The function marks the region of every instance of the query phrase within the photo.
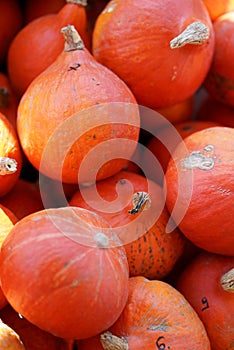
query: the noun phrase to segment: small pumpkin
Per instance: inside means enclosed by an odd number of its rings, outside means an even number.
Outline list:
[[[0,258],[0,272],[2,289],[11,306],[30,322],[45,331],[65,339],[79,339],[93,336],[103,331],[116,321],[125,306],[128,295],[128,282],[129,270],[125,252],[118,239],[114,236],[108,224],[100,217],[92,212],[81,208],[71,207],[60,208],[43,210],[29,215],[18,222],[12,229],[3,243]]]
[[[202,83],[206,76],[211,64],[214,48],[214,36],[213,29],[209,14],[202,0],[177,1],[171,0],[154,1],[150,0],[145,0],[144,4],[131,0],[111,0],[98,17],[95,23],[92,39],[92,51],[95,58],[118,75],[131,89],[139,104],[154,109],[162,108],[179,103],[192,96]]]
[[[148,278],[163,278],[171,271],[176,262],[182,254],[184,246],[184,240],[183,236],[179,230],[175,228],[171,233],[166,233],[165,228],[169,219],[168,211],[164,208],[165,204],[162,188],[142,175],[135,173],[125,171],[121,171],[110,178],[98,182],[94,185],[80,189],[72,197],[69,203],[73,206],[82,207],[94,211],[108,221],[124,245],[128,261],[130,272],[130,276],[136,276],[141,275]]]
[[[7,58],[7,65],[9,77],[12,85],[17,95],[21,97],[35,77],[36,77],[51,64],[52,64],[59,54],[63,51],[64,41],[60,33],[60,29],[64,26],[70,24],[75,26],[84,41],[87,48],[89,47],[89,40],[86,33],[87,22],[86,9],[85,11],[86,0],[67,0],[62,8],[57,13],[53,13],[39,17],[25,25],[17,34],[12,41],[9,48]]]
[[[227,257],[206,252],[202,252],[186,267],[177,280],[176,287],[184,296],[189,302],[197,313],[205,326],[207,333],[211,343],[212,350],[231,349],[233,347],[234,333],[234,267],[234,257]]]
[[[7,325],[1,320],[0,321],[0,348],[3,350],[25,350],[25,348],[19,336],[12,328]]]
[[[13,126],[6,116],[0,112],[0,137],[1,135],[0,142],[0,197],[8,193],[13,187],[19,178],[22,166],[22,153],[18,138],[15,130]]]
[[[220,16],[213,22],[213,26],[215,35],[215,47],[214,54],[211,66],[204,82],[204,86],[210,95],[219,101],[229,106],[234,106],[234,94],[233,90],[234,82],[233,61],[232,58],[234,54],[234,11],[226,13]]]
[[[234,238],[233,234],[234,220],[233,212],[234,204],[234,199],[233,195],[234,187],[234,181],[233,177],[234,163],[233,153],[234,147],[234,129],[221,126],[217,126],[198,131],[187,137],[176,148],[169,162],[165,176],[166,205],[172,216],[182,232],[189,239],[197,246],[207,251],[224,255],[234,255]]]
[[[24,153],[35,168],[48,177],[67,183],[81,183],[94,182],[112,175],[121,170],[136,148],[139,135],[140,121],[138,106],[132,93],[123,81],[108,69],[97,62],[86,48],[74,26],[67,26],[62,29],[65,39],[65,49],[50,66],[33,81],[21,99],[18,108],[17,125],[18,133]]]
[[[165,282],[157,280],[150,281],[140,275],[139,277],[131,277],[129,281],[129,296],[128,301],[121,315],[114,325],[98,337],[91,339],[84,340],[78,343],[79,350],[101,350],[102,348],[106,350],[144,350],[167,349],[178,349],[211,350],[210,343],[204,326],[197,314],[180,292]]]

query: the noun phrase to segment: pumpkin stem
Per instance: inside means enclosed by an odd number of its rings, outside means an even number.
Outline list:
[[[133,208],[127,212],[131,213],[129,214],[136,214],[140,212],[138,211],[143,211],[149,209],[150,205],[151,205],[151,201],[150,197],[148,193],[141,191],[143,192],[137,192],[133,194],[132,201]]]
[[[170,41],[170,48],[173,49],[179,48],[187,44],[197,45],[201,45],[206,42],[209,38],[210,34],[209,28],[203,23],[198,21],[196,21],[186,27],[186,29],[180,34]]]
[[[67,3],[72,3],[80,5],[85,7],[86,5],[87,7],[87,0],[66,0]]]
[[[221,284],[223,289],[228,292],[233,293],[234,293],[234,268],[231,269],[231,270],[224,274],[221,278]]]
[[[5,87],[0,87],[0,108],[7,107],[9,104],[9,92],[7,88]]]
[[[215,163],[214,146],[212,145],[208,145],[201,151],[194,151],[190,153],[188,157],[182,159],[182,163],[184,168],[189,169],[197,168],[201,170],[210,170],[214,167]]]
[[[118,337],[114,335],[110,332],[106,332],[101,335],[100,334],[100,339],[102,346],[104,350],[128,350],[129,348],[128,344],[126,339],[122,337]]]
[[[0,157],[0,175],[4,175],[11,174],[17,171],[17,164],[16,160],[11,158],[5,157]]]
[[[103,248],[108,248],[109,246],[109,239],[104,233],[100,232],[95,234],[94,239],[98,247]]]
[[[64,36],[65,42],[64,52],[68,52],[74,50],[83,50],[85,47],[83,42],[80,36],[73,25],[69,25],[67,26],[62,28],[61,31],[61,32]]]

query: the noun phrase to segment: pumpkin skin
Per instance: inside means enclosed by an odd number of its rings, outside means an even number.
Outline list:
[[[0,348],[3,350],[25,350],[25,348],[17,333],[10,327],[0,320]]]
[[[130,272],[130,276],[136,276],[141,275],[148,278],[163,278],[171,271],[176,262],[182,254],[184,246],[184,238],[178,229],[174,229],[171,233],[167,233],[165,228],[168,222],[169,218],[168,212],[165,208],[164,199],[162,195],[162,188],[142,175],[126,171],[122,171],[117,174],[107,179],[98,182],[94,185],[84,188],[73,195],[69,203],[73,206],[82,207],[94,211],[105,219],[116,231],[124,245],[128,261]],[[132,194],[140,191],[147,192],[151,199],[151,205],[147,210],[135,215],[128,214],[132,207]],[[99,196],[106,201],[106,207],[101,207],[100,198],[96,196],[95,191],[96,189]],[[130,183],[133,188],[129,189]],[[118,208],[115,202],[119,203]]]
[[[9,171],[0,171],[0,197],[8,193],[13,187],[17,181],[19,177],[21,171],[22,165],[22,153],[17,135],[13,126],[7,118],[7,117],[0,112],[0,133],[1,137],[0,142],[0,157],[13,159],[17,163],[13,165],[11,164],[9,165],[10,167]]]
[[[6,116],[10,121],[16,130],[16,119],[17,115],[18,101],[14,92],[11,85],[10,81],[8,77],[5,73],[1,72],[0,73],[0,112]]]
[[[213,22],[213,26],[215,34],[215,47],[213,59],[212,64],[205,80],[204,86],[210,95],[219,101],[229,106],[234,106],[234,94],[233,90],[234,82],[233,61],[232,58],[234,54],[234,11],[220,16]]]
[[[228,12],[230,12],[234,10],[234,1],[232,0],[215,0],[217,1],[209,0],[203,0],[203,1],[207,8],[209,13],[212,20],[213,21],[218,17]]]
[[[49,333],[42,330],[31,323],[24,318],[19,316],[19,315],[9,304],[7,306],[0,310],[0,316],[3,322],[13,329],[20,337],[24,345],[26,350],[71,350],[66,341],[60,338],[56,337]]]
[[[234,202],[232,194],[234,187],[233,175],[234,165],[233,155],[234,143],[234,128],[218,126],[196,132],[184,139],[184,143],[179,144],[173,154],[169,162],[165,176],[166,204],[175,221],[184,235],[199,247],[210,252],[226,255],[234,255],[234,238],[233,234],[234,220],[233,214]],[[185,209],[182,219],[180,213]],[[172,212],[177,199],[176,209]]]
[[[129,347],[125,349],[134,350],[177,349],[185,350],[190,349],[198,350],[202,349],[206,350],[211,349],[209,340],[204,326],[193,309],[183,296],[174,288],[165,282],[157,280],[150,281],[141,276],[137,277],[131,277],[129,281],[129,296],[128,301],[120,317],[109,330],[114,335],[125,338]],[[97,344],[101,341],[97,338],[90,340],[84,340],[78,344],[79,350],[93,349],[103,349]]]
[[[163,108],[180,102],[193,95],[203,81],[210,67],[214,49],[214,37],[212,25],[208,12],[202,1],[193,0],[177,2],[172,0],[162,1],[147,0],[143,3],[132,0],[121,1],[117,0],[111,0],[97,18],[92,37],[92,51],[95,58],[101,63],[109,68],[125,81],[134,94],[139,104],[154,109]],[[210,34],[209,39],[202,45],[188,45],[175,49],[170,49],[170,41],[177,36],[190,24],[198,20],[208,26]]]
[[[18,108],[17,125],[18,133],[24,153],[35,168],[48,177],[67,183],[75,183],[94,182],[112,175],[121,170],[136,148],[139,135],[140,119],[138,107],[135,98],[132,93],[123,81],[107,68],[98,63],[80,41],[81,47],[74,50],[72,46],[57,57],[56,61],[36,78],[32,82],[20,101]],[[94,148],[93,158],[87,160],[87,153]],[[71,30],[73,35],[78,35],[73,26]],[[87,161],[85,166],[83,161],[85,157]],[[82,163],[83,172],[79,171]],[[58,158],[65,152],[60,161]],[[69,31],[70,25],[65,30]]]
[[[26,0],[25,3],[24,8],[24,12],[25,22],[28,23],[37,18],[45,15],[58,12],[66,3],[66,0],[51,0],[48,2],[35,2],[30,0]]]
[[[29,215],[19,221],[9,233],[2,246],[0,261],[0,272],[2,289],[7,299],[14,309],[29,321],[38,327],[56,336],[67,339],[78,339],[93,336],[106,329],[118,318],[126,303],[128,294],[128,279],[129,273],[127,259],[123,247],[118,246],[120,241],[111,236],[111,231],[108,225],[102,218],[91,212],[80,208],[69,207],[45,210]]]
[[[222,287],[220,280],[222,276],[234,266],[234,257],[226,257],[210,253],[202,252],[186,267],[177,280],[176,287],[186,298],[198,314],[204,325],[211,343],[212,350],[232,349],[233,346],[234,332],[233,322],[234,318],[234,294],[226,291]]]
[[[36,77],[51,64],[52,64],[59,54],[63,51],[64,43],[60,30],[64,25],[72,24],[76,27],[85,43],[87,48],[89,48],[89,40],[87,37],[86,32],[87,20],[85,7],[74,2],[75,3],[65,3],[58,13],[53,14],[53,13],[39,17],[25,25],[17,34],[12,41],[9,48],[7,58],[7,65],[9,77],[12,85],[17,95],[21,97],[35,77]]]

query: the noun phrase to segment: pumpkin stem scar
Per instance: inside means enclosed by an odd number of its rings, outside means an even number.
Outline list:
[[[221,285],[224,290],[230,293],[234,293],[234,268],[233,268],[230,270],[221,277]]]
[[[133,194],[132,201],[133,208],[127,212],[131,213],[129,214],[136,214],[140,212],[138,211],[143,211],[149,209],[149,208],[151,204],[151,200],[149,194],[145,192],[137,192]]]
[[[10,95],[8,89],[5,87],[0,87],[0,106],[1,108],[9,106],[9,99]]]
[[[190,169],[197,168],[203,170],[210,170],[214,167],[215,163],[215,157],[213,153],[214,149],[213,145],[206,145],[208,146],[204,147],[203,151],[195,151],[191,152],[189,156],[183,159],[182,160],[182,164],[185,169]]]
[[[87,0],[66,0],[67,3],[71,3],[80,5],[86,7],[87,5]]]
[[[104,350],[128,350],[129,348],[128,344],[126,339],[122,337],[118,337],[114,335],[110,332],[106,332],[100,335],[100,339],[102,346]]]
[[[103,248],[108,248],[109,246],[109,239],[104,233],[100,232],[95,234],[94,239],[98,247]]]
[[[65,41],[64,52],[67,52],[75,50],[84,50],[85,47],[83,42],[80,36],[73,25],[69,25],[65,27],[64,26],[61,30],[62,35],[63,34]]]
[[[170,42],[170,48],[173,49],[179,48],[184,46],[188,44],[197,45],[201,45],[206,42],[209,38],[210,34],[209,28],[203,23],[198,21],[196,21],[187,26],[185,30],[173,39]]]
[[[15,173],[17,170],[17,164],[16,160],[11,158],[5,157],[0,157],[0,175],[5,175]]]

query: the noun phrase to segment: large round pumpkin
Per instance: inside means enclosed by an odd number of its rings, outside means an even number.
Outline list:
[[[208,251],[225,255],[234,255],[234,237],[233,233],[234,221],[234,199],[233,195],[234,187],[234,180],[233,176],[234,168],[234,129],[232,128],[217,126],[198,131],[184,139],[176,148],[168,165],[165,177],[167,195],[166,204],[174,219],[185,236],[193,242],[197,246]]]
[[[214,34],[209,14],[202,0],[182,0],[178,1],[170,0],[145,0],[144,2],[132,0],[112,0],[107,5],[97,19],[94,27],[92,52],[97,60],[109,68],[128,84],[140,105],[156,109],[164,107],[178,103],[193,95],[203,81],[210,67],[214,49]]]
[[[27,216],[19,221],[9,233],[2,246],[0,261],[0,272],[2,289],[7,299],[14,309],[29,321],[45,331],[66,339],[78,339],[95,335],[111,326],[119,316],[126,304],[128,293],[128,281],[129,271],[125,250],[119,246],[119,241],[113,236],[107,223],[97,215],[84,209],[72,207],[61,208],[44,210]]]

